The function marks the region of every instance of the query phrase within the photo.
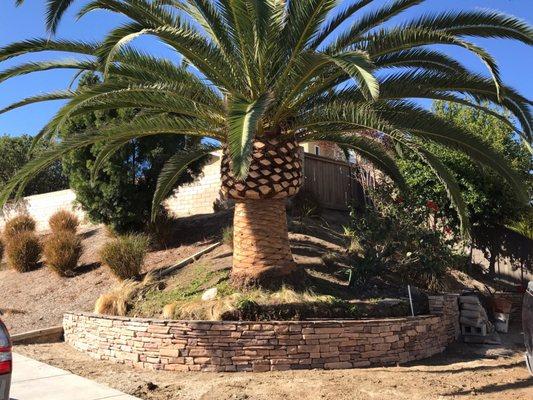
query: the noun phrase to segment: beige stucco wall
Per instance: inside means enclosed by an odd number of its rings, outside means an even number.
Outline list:
[[[20,213],[28,213],[37,221],[37,230],[42,231],[48,229],[48,219],[56,212],[63,209],[71,211],[77,214],[81,221],[85,221],[85,214],[74,206],[75,196],[74,192],[70,190],[62,190],[48,193],[30,196],[24,198],[15,205],[7,206],[0,210],[0,228],[4,226],[5,220],[10,218]]]
[[[175,217],[180,217],[203,214],[208,214],[213,212],[215,203],[220,200],[220,175],[221,153],[217,152],[212,154],[211,161],[205,166],[199,179],[189,185],[185,185],[177,189],[171,197],[165,201],[165,205],[168,211]]]

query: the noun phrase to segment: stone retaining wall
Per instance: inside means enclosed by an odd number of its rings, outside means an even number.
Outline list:
[[[459,335],[457,295],[433,296],[430,301],[431,310],[435,315],[388,319],[364,320],[289,321],[269,322],[199,321],[176,321],[105,316],[86,313],[66,313],[64,318],[65,342],[95,358],[123,363],[143,368],[186,371],[265,371],[320,368],[329,369],[363,367],[375,365],[390,365],[425,358],[443,351]]]

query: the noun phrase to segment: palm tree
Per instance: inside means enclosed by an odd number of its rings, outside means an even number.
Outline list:
[[[71,150],[103,140],[106,144],[94,165],[96,172],[104,159],[132,139],[163,133],[205,137],[202,145],[174,155],[161,172],[153,202],[154,210],[167,195],[188,164],[219,147],[223,149],[221,176],[223,194],[235,200],[233,280],[241,284],[260,284],[287,281],[299,276],[289,248],[285,207],[285,199],[297,193],[302,184],[302,162],[298,147],[300,142],[328,141],[361,154],[403,188],[404,182],[389,147],[361,132],[376,131],[389,142],[418,154],[445,184],[466,232],[469,218],[454,177],[435,155],[416,145],[421,140],[432,141],[464,151],[473,159],[497,171],[526,199],[522,185],[503,158],[472,135],[413,102],[410,98],[439,99],[460,103],[492,113],[483,103],[497,104],[509,110],[521,124],[515,129],[529,146],[532,123],[528,100],[502,83],[496,62],[485,50],[465,39],[474,36],[513,39],[532,45],[533,28],[514,17],[490,11],[456,11],[418,17],[395,26],[384,23],[424,0],[397,0],[367,11],[372,0],[338,2],[334,0],[93,0],[79,10],[79,17],[100,9],[126,16],[127,22],[110,31],[100,43],[46,39],[36,39],[15,43],[0,49],[0,61],[25,54],[46,51],[71,52],[82,58],[24,63],[1,72],[0,80],[37,71],[66,68],[101,73],[105,81],[89,89],[64,90],[23,99],[0,112],[42,101],[65,99],[69,100],[38,135],[37,140],[52,137],[69,117],[97,110],[133,107],[144,110],[133,120],[121,126],[106,127],[61,141],[48,153],[30,163],[3,189],[1,201],[5,201],[42,168]],[[471,72],[455,59],[427,45],[447,45],[467,49],[487,66],[491,78]],[[129,45],[140,35],[151,35],[176,51],[176,60],[160,59]],[[73,0],[48,0],[47,28],[54,32],[62,14]],[[516,125],[500,116],[514,129]]]

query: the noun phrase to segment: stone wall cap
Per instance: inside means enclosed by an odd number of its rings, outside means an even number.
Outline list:
[[[403,322],[417,320],[424,320],[437,316],[433,314],[428,314],[413,316],[386,318],[343,319],[327,319],[305,320],[292,320],[282,321],[278,320],[272,321],[237,321],[215,320],[179,320],[117,316],[99,314],[88,312],[66,312],[65,315],[89,317],[89,318],[110,320],[148,323],[159,324],[173,324],[177,323],[194,324],[216,324],[241,325],[253,324],[276,325],[298,325],[302,324],[313,325],[319,325],[336,324],[340,325],[347,324],[366,324]]]

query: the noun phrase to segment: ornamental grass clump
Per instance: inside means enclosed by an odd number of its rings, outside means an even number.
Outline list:
[[[126,280],[122,282],[110,292],[102,294],[97,300],[95,304],[94,312],[98,314],[121,316],[125,316],[131,308],[135,298],[143,297],[146,292],[151,290],[158,282],[153,274],[149,273],[145,275],[142,281],[138,281]]]
[[[34,219],[30,216],[25,214],[21,214],[7,221],[4,227],[4,238],[6,242],[11,240],[10,239],[20,233],[25,232],[34,232],[36,227],[36,223]]]
[[[100,259],[103,264],[110,268],[111,272],[121,280],[130,279],[136,277],[140,274],[142,266],[150,244],[149,236],[139,234],[129,234],[120,236],[105,244],[100,251]]]
[[[56,231],[49,237],[46,240],[44,246],[44,252],[45,264],[62,277],[72,275],[77,265],[82,252],[82,245],[81,238],[73,232],[69,230]]]
[[[18,233],[13,234],[6,239],[6,257],[8,266],[13,269],[19,272],[27,272],[36,268],[40,259],[41,253],[41,246],[38,237],[34,232],[28,231],[23,231]]]
[[[49,225],[52,232],[63,232],[67,231],[75,234],[80,223],[78,217],[73,213],[69,211],[65,210],[60,210],[51,216],[49,220]]]

